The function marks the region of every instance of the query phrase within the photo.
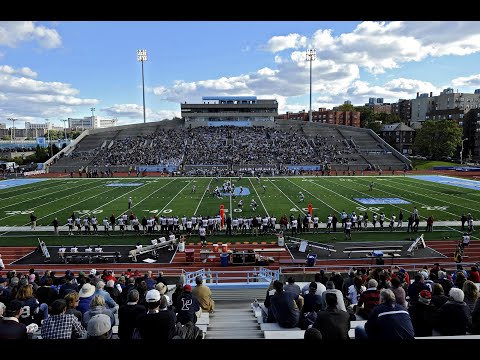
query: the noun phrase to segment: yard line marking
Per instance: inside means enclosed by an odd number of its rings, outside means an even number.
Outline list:
[[[267,216],[269,217],[270,216],[260,197],[260,196],[257,191],[250,178],[249,177],[249,181],[252,186],[252,187],[255,191],[255,194],[256,192],[258,199],[259,197],[259,200],[264,208],[265,211]]]
[[[395,208],[401,209],[406,211],[408,213],[412,212],[411,211],[411,210],[398,206],[394,204],[388,204]],[[427,206],[428,205],[418,202],[416,202],[406,197],[403,197],[403,198],[412,202],[412,206],[415,203],[425,206]],[[451,229],[451,230],[456,232],[463,233],[463,232],[452,227],[445,225],[445,227]],[[376,191],[380,191],[384,193],[390,194],[392,194],[388,192],[380,189],[377,186],[375,189]],[[371,195],[369,195],[361,191],[358,191],[359,193],[364,195],[368,197],[374,197]],[[439,210],[436,211],[441,211],[449,214],[457,216],[456,214],[451,213],[447,211]],[[393,187],[393,186],[386,185],[388,184],[386,183],[382,183],[382,186]],[[420,215],[418,216],[425,219],[428,217]],[[472,235],[470,236],[473,238],[479,239],[478,238]],[[365,180],[364,182],[369,183],[369,180]],[[343,187],[347,187],[341,184],[339,185]],[[413,192],[412,193],[419,195],[421,195],[417,193]],[[362,180],[359,181],[362,182]]]
[[[424,206],[428,206],[427,205],[418,201],[415,201],[407,197],[403,196],[401,197],[411,202],[414,207],[414,203],[419,204]],[[444,212],[454,216],[458,216],[458,214],[455,214],[445,210],[435,210],[437,211]],[[428,197],[428,196],[417,193],[413,191],[410,191],[411,194],[414,194],[421,197]],[[375,187],[375,191],[380,191],[384,193],[391,194],[389,192],[382,190],[377,187]],[[382,186],[397,189],[396,187],[388,185],[387,183],[382,183]],[[436,200],[439,201],[444,202],[450,204],[452,203],[446,201],[440,200]],[[360,193],[364,194],[363,192]],[[392,205],[394,204],[389,204]],[[419,216],[422,217],[424,216]],[[426,218],[428,217],[423,217]]]
[[[20,204],[25,202],[30,201],[41,198],[42,197],[48,197],[53,194],[64,191],[73,190],[80,186],[77,185],[77,187],[65,188],[64,188],[61,190],[55,191],[50,193],[46,193],[34,198],[30,198],[26,200],[18,202],[17,202],[14,204],[7,205],[3,207],[0,207],[0,210],[11,206]],[[11,198],[3,198],[2,201],[5,200],[6,200]],[[19,194],[19,196],[22,195],[26,195],[24,194]],[[45,190],[49,188],[44,188],[43,190]],[[26,194],[31,194],[32,192],[28,193]],[[42,189],[39,189],[38,191],[42,190]],[[84,185],[79,185],[82,186]],[[12,196],[15,197],[17,196]]]
[[[291,181],[290,179],[286,178],[284,179],[290,182],[304,191],[308,193],[316,199],[323,203],[325,205],[329,208],[335,211],[336,212],[340,213],[340,211],[329,205],[325,202],[312,193],[308,190]]]
[[[145,186],[148,183],[143,183],[143,184],[125,193],[124,193],[110,201],[106,203],[105,203],[98,207],[92,210],[92,212],[99,209],[112,202],[113,202],[126,195]],[[92,198],[110,191],[110,189],[99,194],[97,194],[91,197],[81,201],[77,203],[64,208],[47,215],[39,218],[38,220],[54,214],[60,211],[62,211],[70,207],[78,205],[78,204],[83,202]],[[26,226],[30,223],[28,223],[22,226]],[[130,182],[135,182],[135,180],[134,180]]]
[[[467,207],[463,205],[460,205],[451,201],[447,201],[439,199],[430,195],[421,195],[424,197],[429,197],[437,201],[439,201],[447,203],[455,206],[462,207],[469,210],[473,211],[477,211],[476,207],[475,209],[474,209]],[[438,194],[440,194],[439,193],[433,190],[422,188],[424,187],[420,187],[420,189],[421,189],[432,192]],[[418,186],[406,184],[403,184],[404,186],[417,188],[418,190]],[[452,197],[456,197],[458,196],[452,195],[448,195],[447,196]],[[470,201],[474,201],[478,203],[478,200],[472,200]],[[468,199],[461,199],[464,200],[470,200]],[[415,194],[416,193],[412,191],[412,193],[414,193]],[[440,195],[444,195],[446,194],[442,194]]]
[[[200,206],[207,191],[206,188],[194,212],[194,214],[196,214]],[[208,185],[209,190],[210,189],[210,185],[213,179],[212,177]]]
[[[152,197],[150,196],[154,194],[157,192],[173,182],[178,179],[174,179],[169,182],[156,190],[139,201],[131,207],[132,209],[136,206],[141,203],[145,200]],[[128,209],[124,211],[117,216],[117,219],[122,215],[128,211],[130,209]]]
[[[158,212],[161,213],[162,213],[171,202],[190,184],[193,180],[193,179],[185,185],[169,202]]]
[[[3,199],[8,199],[21,195],[29,194],[34,192],[43,190],[46,187],[42,185],[44,185],[50,181],[51,180],[45,180],[47,181],[38,182],[25,185],[11,187],[6,190],[1,192],[2,198]],[[19,194],[11,196],[12,197],[4,197],[2,196],[8,194],[13,193],[17,193],[15,192],[20,192]],[[36,189],[34,190],[29,192],[21,191],[24,190],[33,190],[31,189]],[[27,188],[25,187],[30,187],[28,186],[32,186],[32,188]],[[37,185],[39,186],[34,186]]]
[[[306,213],[303,210],[303,209],[296,205],[282,190],[274,183],[268,178],[268,182],[269,180],[271,184],[272,184],[287,198],[294,206],[295,207],[301,212],[302,212],[305,217]],[[284,177],[283,179],[285,179]]]
[[[65,200],[65,198],[61,198],[63,199],[58,198],[48,202],[40,204],[40,205],[30,208],[29,210],[39,208],[54,202],[62,200]],[[72,199],[75,195],[103,186],[103,184],[100,184],[100,185],[80,191],[76,193],[71,195]],[[7,218],[18,215],[19,214],[15,214],[13,215],[9,215],[0,219],[1,220],[7,219]],[[112,190],[113,189],[109,189],[109,190],[93,196],[91,197],[94,197],[104,193]],[[37,219],[37,221],[45,217],[47,216],[45,216]],[[22,226],[25,226],[31,223],[29,221],[29,223],[28,223]],[[70,199],[70,196],[65,197]],[[86,200],[90,199],[91,198],[87,198]],[[85,201],[84,199],[82,202]]]
[[[428,182],[421,179],[414,179],[414,178],[407,177],[400,180],[404,181],[402,180],[407,180],[407,182],[412,183],[423,185],[424,186],[420,188],[440,194],[442,193],[432,190],[429,189],[429,187],[438,189],[447,190],[448,188],[440,186],[437,186],[438,183]],[[478,199],[464,198],[452,194],[448,194],[448,196],[454,197],[459,199],[465,201],[465,200],[475,202],[476,205],[478,203]],[[451,187],[453,186],[455,189],[472,190],[472,189],[457,187],[448,184],[441,184],[445,186]],[[469,191],[468,196],[474,195],[475,196],[480,196],[480,191],[475,191],[477,192],[470,192]],[[416,183],[415,180],[420,180],[421,182],[420,183]],[[467,195],[467,193],[464,194]],[[409,185],[412,186],[414,185]],[[441,194],[444,195],[446,194]]]
[[[44,216],[37,219],[37,221],[44,218],[48,217],[54,214],[81,203],[89,200],[107,192],[115,190],[115,188],[112,188],[98,194],[96,194],[92,196],[74,204],[58,210],[54,212]],[[12,229],[0,234],[0,236],[2,236],[10,232],[15,230],[16,226],[13,226]],[[81,193],[104,185],[102,183],[101,185],[88,189],[81,191],[75,194]],[[58,199],[54,200],[50,201],[52,202],[45,203],[34,208],[40,207],[50,203],[53,202],[60,200],[61,199]],[[129,193],[130,192],[136,190],[134,189],[124,194],[122,194],[122,196]],[[11,215],[4,218],[1,218],[0,220],[10,217],[16,215]],[[20,226],[26,226],[30,224],[30,222],[27,223]],[[93,210],[100,209],[98,208],[97,208]],[[143,186],[146,184],[142,185]]]

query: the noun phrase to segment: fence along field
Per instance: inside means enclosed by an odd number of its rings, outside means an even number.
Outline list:
[[[317,214],[321,222],[325,222],[328,215],[335,213],[338,218],[340,211],[361,213],[368,212],[371,222],[373,212],[384,213],[387,221],[393,213],[397,218],[402,209],[404,226],[415,206],[418,210],[422,222],[432,215],[435,221],[459,221],[462,213],[471,214],[474,220],[480,218],[479,191],[474,188],[466,188],[438,182],[426,181],[406,176],[328,176],[314,177],[231,178],[156,178],[152,177],[77,179],[52,179],[10,187],[2,187],[0,181],[0,226],[26,226],[30,224],[30,213],[37,215],[37,226],[48,225],[57,217],[61,225],[66,224],[67,219],[73,212],[77,216],[96,216],[99,221],[114,214],[117,218],[120,214],[133,212],[140,219],[144,216],[162,215],[190,216],[194,215],[211,216],[219,212],[220,205],[224,205],[225,213],[233,217],[268,214],[277,218],[277,223],[282,215],[304,217],[308,210],[308,204],[313,204],[313,215]],[[213,194],[215,187],[221,188],[225,181],[235,185],[234,197],[220,189],[221,198]],[[128,210],[128,197],[132,197],[132,208]],[[255,210],[250,206],[252,199],[258,204]],[[244,206],[238,206],[241,199]]]

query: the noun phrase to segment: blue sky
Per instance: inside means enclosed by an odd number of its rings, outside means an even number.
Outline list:
[[[10,125],[6,118],[18,118],[22,128],[24,121],[44,122],[46,118],[62,127],[61,119],[91,116],[90,108],[95,107],[95,115],[104,118],[117,118],[120,124],[143,122],[141,72],[141,65],[136,59],[136,49],[147,49],[148,59],[144,64],[146,95],[147,121],[156,121],[180,115],[180,102],[200,102],[203,95],[255,95],[261,98],[276,98],[279,103],[279,112],[309,110],[309,64],[305,60],[305,49],[317,49],[317,59],[312,63],[313,108],[324,107],[330,108],[349,100],[355,105],[363,105],[371,97],[380,97],[392,102],[402,98],[414,98],[417,91],[438,93],[448,86],[463,92],[471,92],[480,87],[480,22],[438,21],[381,22],[313,21],[100,21],[30,22],[0,22],[0,122]]]

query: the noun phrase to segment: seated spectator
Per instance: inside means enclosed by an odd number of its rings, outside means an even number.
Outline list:
[[[71,314],[66,314],[67,307],[67,303],[65,299],[56,299],[50,307],[50,315],[47,319],[43,321],[41,328],[41,333],[42,339],[76,339],[84,337],[86,332],[80,321],[79,321],[75,315]]]
[[[445,303],[449,300],[448,296],[445,296],[444,289],[439,283],[437,283],[432,286],[432,295],[431,304],[437,309],[439,308]]]
[[[0,322],[0,340],[28,340],[27,328],[25,324],[19,322],[21,312],[23,305],[22,301],[14,299],[9,302],[6,307],[3,319]]]
[[[287,283],[284,287],[284,291],[290,291],[294,293],[296,295],[300,295],[301,291],[301,290],[298,284],[295,284],[295,279],[291,276],[290,276],[287,281]]]
[[[326,296],[328,293],[332,293],[336,295],[337,299],[337,308],[340,310],[347,311],[346,308],[344,301],[343,294],[340,290],[336,289],[334,282],[329,280],[326,284],[326,289],[322,294],[322,310],[325,310],[327,306],[326,301]]]
[[[288,328],[292,328],[298,326],[300,315],[300,310],[303,304],[303,300],[300,295],[296,295],[292,292],[283,291],[283,283],[280,281],[274,281],[275,294],[270,299],[270,305],[268,309],[270,318],[274,319],[281,327]]]
[[[137,289],[132,289],[128,292],[126,305],[120,306],[118,313],[119,324],[118,327],[118,337],[123,340],[128,339],[132,339],[133,334],[136,324],[136,319],[138,316],[146,313],[146,309],[144,305],[138,304],[139,298],[139,293]]]
[[[367,284],[367,289],[363,292],[361,294],[357,304],[356,313],[365,319],[368,319],[370,313],[374,307],[380,304],[380,291],[377,289],[378,283],[375,279],[370,279]]]
[[[211,291],[209,287],[203,284],[203,279],[200,275],[195,278],[196,286],[192,291],[193,296],[198,300],[202,309],[208,312],[213,313],[214,311],[215,303],[213,299],[212,300],[212,295]]]
[[[136,321],[136,328],[141,338],[141,339],[158,341],[170,339],[175,335],[176,317],[175,313],[168,309],[167,299],[159,294],[158,290],[152,289],[147,292],[146,297],[146,301],[147,313],[139,316]]]
[[[464,301],[464,294],[462,290],[458,288],[451,288],[449,295],[449,300],[437,310],[437,316],[434,323],[434,328],[439,331],[441,335],[465,335],[468,327],[470,329],[472,322],[472,317],[470,309]]]
[[[192,289],[191,285],[187,284],[183,287],[184,290],[182,294],[178,296],[176,301],[175,308],[177,312],[177,321],[184,325],[189,321],[196,325],[196,323],[199,315],[196,314],[201,314],[201,309],[200,304],[196,298],[192,294]]]
[[[108,316],[111,320],[111,326],[115,326],[115,317],[112,311],[106,306],[105,299],[100,295],[95,295],[92,300],[90,304],[90,309],[83,314],[83,326],[87,327],[89,320],[94,316],[98,314],[104,314]]]
[[[433,325],[436,308],[431,304],[431,300],[432,296],[428,290],[422,290],[419,295],[418,300],[416,303],[410,305],[408,309],[412,322],[415,333],[415,336],[423,337],[428,336],[432,336]]]
[[[87,339],[98,340],[111,339],[112,335],[112,325],[109,316],[102,314],[95,314],[89,321],[87,325]]]
[[[386,340],[390,341],[403,340],[414,340],[414,331],[412,322],[408,311],[402,306],[395,303],[395,294],[389,289],[382,289],[380,292],[380,304],[375,306],[372,310],[368,319],[364,327],[358,326],[355,329],[355,339],[362,340]]]
[[[78,305],[80,300],[79,293],[75,291],[72,291],[67,294],[64,298],[66,302],[66,309],[65,314],[72,314],[77,317],[77,318],[81,323],[82,321],[83,315],[80,311],[75,309]]]
[[[313,327],[306,329],[304,335],[304,340],[311,341],[323,340],[322,334],[319,330]]]
[[[313,327],[318,329],[323,335],[323,339],[330,340],[344,340],[349,339],[348,333],[350,329],[350,316],[346,311],[338,309],[337,295],[331,292],[326,294],[325,298],[326,304],[326,309],[318,312],[316,321],[313,325]]]

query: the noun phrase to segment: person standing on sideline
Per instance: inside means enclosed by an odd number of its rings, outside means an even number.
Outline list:
[[[58,236],[59,234],[59,228],[58,230],[59,225],[59,221],[58,221],[57,217],[55,217],[52,223],[52,224],[54,228],[54,234]]]
[[[132,207],[132,199],[130,196],[128,199],[128,209],[131,209]]]
[[[34,213],[33,211],[30,215],[31,227],[32,230],[35,230],[36,229],[36,225],[37,217]]]
[[[401,209],[398,216],[398,221],[397,228],[398,228],[402,229],[403,227],[403,213]]]
[[[4,262],[3,261],[1,253],[0,256],[0,270],[4,270],[5,268]]]

